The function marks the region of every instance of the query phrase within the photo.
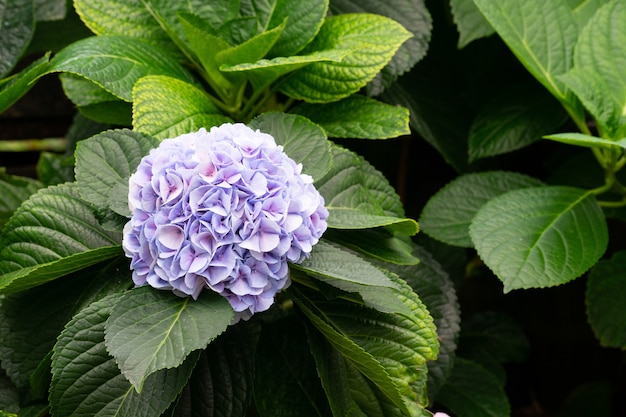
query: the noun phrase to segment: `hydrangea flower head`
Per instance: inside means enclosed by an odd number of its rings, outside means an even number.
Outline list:
[[[328,213],[323,198],[315,188],[311,177],[302,173],[302,167],[287,156],[272,136],[252,129],[242,124],[225,124],[165,140],[144,157],[129,181],[129,206],[132,216],[124,228],[123,246],[125,253],[131,260],[132,278],[136,285],[149,285],[155,288],[172,290],[179,295],[189,295],[195,298],[207,287],[225,297],[240,318],[248,318],[254,313],[267,310],[273,303],[275,294],[289,284],[288,262],[300,262],[306,258],[325,230]]]

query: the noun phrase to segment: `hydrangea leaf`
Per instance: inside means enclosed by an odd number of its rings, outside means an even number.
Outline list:
[[[69,322],[56,343],[52,360],[52,381],[49,398],[53,414],[66,416],[109,415],[123,417],[133,417],[159,415],[173,402],[191,374],[198,354],[191,355],[180,367],[160,371],[149,376],[145,382],[141,393],[136,392],[130,382],[121,375],[114,358],[107,352],[104,339],[106,321],[121,296],[115,294],[94,303],[82,310]]]
[[[121,236],[116,233],[107,232],[100,228],[93,214],[91,205],[80,198],[78,185],[71,183],[49,187],[34,194],[19,207],[6,225],[0,238],[0,291],[5,292],[15,292],[41,284],[119,254]]]
[[[61,20],[65,18],[67,12],[65,0],[34,0],[34,5],[35,17],[36,21],[48,21]]]
[[[608,260],[601,261],[591,270],[587,284],[586,301],[588,319],[594,332],[602,345],[608,347],[624,348],[626,344],[626,316],[623,307],[626,296],[626,266],[626,252],[621,251],[616,253]]]
[[[613,139],[620,139],[626,135],[626,77],[622,70],[626,62],[626,35],[623,30],[623,23],[626,18],[626,5],[618,1],[613,1],[600,8],[590,20],[582,31],[574,52],[573,69],[559,79],[575,92],[578,97],[593,116],[598,124],[601,131],[605,137]]]
[[[428,252],[422,247],[414,245],[413,254],[420,259],[420,264],[408,266],[381,264],[407,282],[425,305],[433,318],[437,332],[440,345],[437,360],[428,362],[428,395],[432,403],[441,388],[445,383],[451,373],[454,363],[461,323],[460,309],[454,285],[447,272],[443,270],[440,263]]]
[[[382,70],[367,86],[367,93],[371,96],[377,96],[396,81],[398,77],[408,71],[425,56],[430,43],[432,28],[432,18],[423,0],[390,0],[383,2],[375,0],[332,0],[331,5],[331,10],[334,14],[347,13],[371,13],[388,17],[399,23],[411,33],[412,37],[402,44],[391,60]]]
[[[0,410],[2,410],[6,413],[17,413],[19,409],[19,403],[20,397],[19,392],[15,386],[11,381],[6,375],[4,370],[0,368]]]
[[[5,169],[0,169],[0,192],[3,197],[0,201],[0,229],[4,226],[10,217],[23,201],[40,189],[42,185],[40,182],[26,177],[22,177],[6,174]]]
[[[596,263],[606,249],[608,241],[608,232],[605,218],[595,196],[588,191],[571,187],[547,186],[520,189],[508,192],[492,199],[479,209],[470,226],[470,236],[480,257],[504,284],[504,292],[514,289],[555,286],[575,279]]]
[[[309,332],[309,346],[316,360],[317,370],[327,395],[329,403],[334,415],[346,415],[362,417],[383,417],[404,415],[399,407],[392,402],[347,359],[317,332]],[[423,416],[431,416],[428,412],[424,411]],[[414,408],[413,412],[420,412],[420,409]]]
[[[626,149],[626,138],[622,138],[618,140],[610,140],[575,132],[570,133],[558,133],[544,136],[544,138],[572,145],[593,148],[601,148],[609,150],[617,150]]]
[[[542,186],[542,181],[517,173],[501,171],[486,172],[461,175],[448,184],[429,199],[423,210],[419,219],[419,223],[422,231],[435,239],[454,246],[469,247],[473,246],[469,233],[469,226],[479,208],[492,198],[509,191],[521,188]]]
[[[20,98],[28,92],[34,85],[34,81],[48,69],[49,54],[47,54],[36,60],[18,73],[9,78],[0,81],[0,113],[3,112],[10,107]]]
[[[148,377],[158,370],[179,366],[192,351],[205,348],[211,341],[228,327],[233,317],[233,311],[226,299],[217,295],[206,293],[197,299],[178,297],[169,292],[158,291],[148,286],[134,289],[123,296],[116,305],[107,321],[105,338],[107,349],[116,359],[122,373],[132,384],[137,392],[141,392]]]
[[[345,229],[360,229],[383,226],[388,226],[393,230],[409,236],[418,232],[418,225],[414,220],[405,218],[402,204],[399,197],[383,175],[361,157],[350,151],[334,145],[332,149],[333,161],[330,171],[322,178],[316,182],[316,186],[325,199],[325,204],[329,211],[328,226],[332,228]]]
[[[474,362],[461,358],[457,358],[450,378],[437,397],[437,401],[456,414],[475,416],[494,417],[510,415],[510,405],[503,387],[493,375]]]
[[[469,163],[478,159],[502,154],[523,148],[537,141],[544,135],[556,131],[567,119],[567,115],[561,105],[544,90],[536,91],[527,85],[521,85],[500,93],[484,106],[473,121],[469,134]]]
[[[86,78],[70,73],[62,73],[59,75],[65,95],[77,106],[80,113],[86,117],[97,122],[123,126],[130,126],[132,123],[132,104],[122,100]]]
[[[341,244],[352,249],[377,259],[401,265],[414,265],[420,261],[412,254],[413,246],[404,236],[391,233],[387,228],[375,228],[375,229],[343,230],[327,230],[324,235],[325,238]]]
[[[35,25],[33,5],[33,0],[0,0],[0,38],[2,41],[0,44],[0,79],[12,70],[30,41],[33,35]]]
[[[567,108],[576,115],[577,119],[584,120],[582,108],[577,98],[559,77],[571,68],[574,49],[579,33],[578,21],[566,1],[547,2],[540,0],[516,0],[504,2],[496,0],[476,0],[475,4],[495,30],[530,73]]]
[[[259,24],[264,32],[281,24],[287,18],[285,29],[278,40],[269,53],[273,57],[286,57],[294,55],[301,51],[316,35],[322,25],[328,9],[328,0],[320,0],[304,2],[297,0],[252,0],[251,4],[254,9]]]
[[[341,138],[384,139],[396,137],[409,134],[409,111],[405,108],[391,105],[360,95],[354,95],[336,102],[324,104],[304,103],[294,108],[293,112],[304,116],[323,127],[329,136]]]
[[[258,116],[249,123],[249,127],[260,130],[273,136],[277,144],[283,146],[285,152],[293,160],[303,165],[303,173],[310,175],[316,180],[324,176],[330,168],[331,160],[331,144],[327,139],[325,132],[319,126],[303,117],[277,112],[270,112]]]
[[[426,362],[437,357],[439,346],[433,320],[426,308],[416,295],[405,282],[395,276],[394,281],[400,290],[397,295],[411,312],[410,314],[390,314],[371,309],[358,304],[338,300],[328,301],[316,298],[312,307],[298,301],[299,306],[319,331],[326,337],[328,341],[389,397],[392,402],[408,415],[421,415],[421,405],[426,404]],[[379,374],[376,370],[375,363],[383,365],[384,374]],[[365,327],[369,328],[367,332],[361,331]],[[395,393],[400,394],[400,403]],[[388,385],[390,379],[393,385]],[[370,354],[372,359],[367,359]]]
[[[236,326],[231,326],[208,346],[206,350],[202,351],[189,382],[181,394],[174,415],[178,417],[200,417],[204,410],[210,410],[217,416],[230,416],[234,417],[245,416],[252,397],[255,366],[256,327],[241,322]],[[271,380],[260,378],[265,382]]]
[[[458,49],[465,47],[474,40],[489,36],[495,32],[493,28],[481,13],[472,0],[450,0],[450,5],[453,18],[459,33],[459,39],[457,45]]]
[[[138,79],[147,75],[165,75],[193,83],[193,78],[189,72],[172,57],[160,49],[141,39],[119,35],[89,37],[71,44],[56,54],[50,62],[49,72],[70,72],[81,76],[93,82],[115,96],[125,101],[132,101],[131,93],[133,86]]]
[[[256,366],[254,382],[254,392],[255,404],[261,417],[271,417],[279,415],[286,417],[314,417],[331,415],[325,393],[316,374],[315,363],[307,345],[307,339],[305,330],[301,322],[293,320],[283,320],[272,326],[265,326],[261,335],[256,352]],[[290,337],[284,337],[286,333]]]
[[[177,50],[174,44],[160,26],[145,6],[144,0],[74,0],[74,8],[86,26],[97,35],[123,35],[143,39],[172,53]]]
[[[327,62],[317,62],[300,69],[294,73],[280,85],[280,91],[291,97],[310,102],[332,102],[351,95],[366,85],[391,59],[401,45],[412,36],[403,26],[393,20],[380,15],[356,13],[327,17],[316,38],[304,49],[303,53],[328,50],[349,50],[350,54],[344,57],[339,63]]]
[[[136,169],[142,157],[148,154],[150,150],[158,145],[159,141],[151,137],[138,132],[124,129],[106,131],[78,143],[76,151],[76,178],[81,197],[95,206],[101,208],[114,208],[111,203],[112,195],[120,194],[128,196],[128,180],[130,176]],[[125,211],[119,214],[130,215],[130,211],[126,205]],[[119,188],[117,184],[124,184],[126,192]]]
[[[166,76],[147,76],[138,80],[133,89],[133,126],[137,131],[154,136],[160,139],[170,138],[194,131],[202,127],[208,128],[231,121],[227,116],[222,115],[204,91],[189,83],[178,79]]]

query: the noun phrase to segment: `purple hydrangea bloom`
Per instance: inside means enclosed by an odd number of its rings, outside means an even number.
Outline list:
[[[207,131],[203,128],[196,132],[165,140],[142,159],[136,171],[129,179],[129,207],[133,216],[124,228],[123,248],[131,263],[133,281],[137,285],[147,284],[155,288],[172,290],[179,295],[190,295],[196,299],[204,288],[209,288],[228,299],[239,318],[247,318],[256,312],[265,311],[273,304],[275,294],[289,284],[287,262],[299,262],[306,258],[325,230],[328,213],[323,198],[315,188],[311,177],[301,173],[302,167],[287,156],[270,135],[252,129],[242,124],[224,124]]]

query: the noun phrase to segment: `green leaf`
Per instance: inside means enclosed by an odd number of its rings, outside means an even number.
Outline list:
[[[296,162],[303,164],[303,173],[311,176],[315,180],[322,178],[329,171],[331,163],[331,144],[327,139],[325,132],[317,125],[303,117],[277,112],[270,112],[259,115],[249,123],[249,127],[256,129],[273,136],[277,144],[283,146],[285,153]]]
[[[198,300],[178,297],[169,292],[162,292],[148,286],[134,289],[123,296],[116,305],[107,321],[105,338],[108,351],[114,356],[123,374],[133,385],[137,392],[141,392],[144,384],[148,376],[159,370],[179,366],[192,351],[205,348],[211,341],[228,327],[233,317],[233,311],[226,299],[215,294],[204,293]]]
[[[412,36],[401,24],[383,16],[371,14],[345,14],[328,17],[316,37],[303,52],[330,50],[347,50],[351,52],[338,63],[328,62],[313,63],[295,72],[279,86],[281,91],[291,97],[311,102],[332,102],[346,97],[356,92],[367,84],[391,59],[402,43]]]
[[[598,123],[601,136],[610,139],[620,139],[626,135],[626,77],[622,69],[626,63],[626,35],[623,30],[623,23],[626,19],[626,5],[619,1],[613,1],[600,8],[590,20],[582,31],[574,52],[573,69],[559,79],[573,90]]]
[[[588,319],[595,334],[603,346],[622,348],[626,347],[626,340],[625,313],[622,307],[626,298],[626,270],[625,266],[626,252],[621,251],[614,254],[610,260],[604,260],[600,262],[591,270],[587,284],[586,301]]]
[[[133,125],[135,130],[162,139],[174,137],[197,130],[203,127],[207,128],[231,121],[228,117],[221,114],[205,92],[192,84],[178,79],[166,76],[148,76],[138,80],[133,89]]]
[[[329,50],[314,51],[305,55],[299,55],[288,57],[280,57],[269,59],[262,59],[253,63],[243,63],[235,65],[222,65],[218,68],[224,72],[228,73],[235,72],[243,72],[251,82],[255,89],[259,90],[268,86],[280,77],[314,63],[327,62],[339,63],[345,57],[350,54],[350,50],[333,49]]]
[[[387,228],[377,228],[375,229],[337,230],[331,229],[327,230],[324,235],[325,238],[343,245],[372,257],[376,259],[401,265],[411,265],[416,264],[420,261],[412,255],[413,248],[411,243],[401,235],[392,233]]]
[[[571,187],[549,186],[522,189],[510,191],[490,200],[477,213],[470,226],[470,236],[480,257],[504,284],[504,292],[514,289],[555,286],[575,279],[596,263],[607,248],[608,234],[605,218],[594,195],[585,190]]]
[[[418,229],[417,223],[413,220],[404,217],[404,211],[401,200],[384,176],[366,161],[355,153],[335,145],[332,149],[333,162],[330,171],[322,178],[316,182],[316,187],[325,199],[325,205],[331,213],[328,219],[328,227],[351,229],[365,228],[383,226],[390,226],[394,230],[404,234],[411,235],[416,233]]]
[[[123,35],[143,39],[171,53],[178,50],[145,6],[144,0],[74,0],[74,6],[81,19],[87,27],[97,35]]]
[[[33,5],[33,0],[0,0],[0,39],[3,39],[0,43],[0,78],[8,74],[17,62],[26,48],[32,37],[35,25]]]
[[[570,133],[558,133],[544,136],[544,138],[571,145],[592,148],[601,148],[609,150],[619,150],[626,149],[626,138],[622,138],[618,140],[610,140],[588,135],[575,132]]]
[[[202,352],[189,381],[178,401],[174,416],[179,417],[205,417],[207,412],[212,416],[235,417],[245,417],[252,398],[255,367],[256,335],[258,329],[254,326],[241,322],[234,326],[230,326],[224,333],[219,336]]]
[[[405,108],[391,105],[360,95],[354,95],[336,102],[324,104],[304,103],[293,109],[294,113],[304,116],[323,127],[329,136],[343,138],[380,139],[392,138],[409,134],[409,111]]]
[[[475,0],[475,4],[500,36],[530,73],[579,120],[584,120],[580,103],[559,76],[571,69],[574,47],[577,41],[579,32],[577,19],[565,0],[550,1],[536,0],[515,0],[504,2],[496,0]]]
[[[66,15],[66,0],[34,0],[34,4],[35,18],[37,22],[41,21],[62,20]]]
[[[433,320],[426,308],[405,282],[395,277],[395,282],[401,290],[398,295],[403,303],[411,310],[411,314],[389,314],[348,302],[315,300],[313,310],[298,301],[298,305],[328,341],[384,392],[395,405],[411,415],[421,415],[421,405],[425,404],[426,374],[426,362],[436,358],[439,346]],[[393,389],[384,381],[384,377],[369,367],[367,358],[369,354],[382,366],[403,400],[399,403]],[[362,351],[350,346],[354,342]]]
[[[425,56],[430,43],[432,28],[432,18],[423,0],[388,0],[384,2],[375,1],[333,0],[330,6],[334,14],[345,13],[370,13],[385,16],[399,23],[411,33],[412,37],[402,44],[391,60],[373,80],[367,85],[367,93],[371,96],[377,96],[396,81],[397,77],[408,71]]]
[[[300,321],[290,320],[282,320],[263,328],[256,353],[256,369],[254,381],[254,395],[256,408],[261,417],[273,417],[278,415],[286,417],[321,417],[330,415],[328,402],[319,380],[316,376],[315,363],[308,348],[306,333]]]
[[[131,104],[120,99],[86,78],[70,73],[63,73],[59,75],[65,95],[77,106],[80,113],[86,117],[97,122],[126,126],[132,125],[132,108]]]
[[[567,115],[562,106],[544,91],[536,91],[527,85],[520,85],[499,94],[480,110],[470,129],[469,136],[469,161],[472,162],[478,159],[497,155],[523,148],[537,141],[544,135],[558,129],[567,119]]]
[[[79,143],[76,150],[76,177],[81,197],[86,201],[99,208],[114,209],[111,202],[113,194],[121,194],[127,198],[128,194],[128,180],[130,176],[136,169],[142,157],[148,154],[151,149],[158,146],[159,141],[151,137],[135,131],[124,130],[111,130],[96,135]],[[130,212],[127,205],[125,211],[119,214],[129,216]]]
[[[439,343],[439,353],[436,361],[428,362],[428,395],[432,403],[438,392],[448,379],[454,365],[455,356],[461,321],[459,304],[453,282],[432,255],[420,246],[413,245],[413,255],[421,259],[418,265],[405,266],[384,264],[383,267],[387,268],[408,283],[425,305],[433,318],[437,331]]]
[[[107,294],[116,292],[132,283],[126,264],[124,273],[119,271],[120,263],[113,263],[105,266],[101,264],[65,277],[55,282],[5,297],[0,308],[0,332],[4,335],[0,340],[0,358],[2,358],[2,366],[18,387],[25,390],[29,385],[38,384],[34,374],[40,371],[42,366],[49,372],[49,364],[45,361],[63,327],[80,306],[95,299],[102,298]],[[34,304],[38,308],[31,308]]]
[[[453,18],[459,32],[459,38],[457,46],[460,49],[466,46],[474,40],[489,36],[495,32],[493,28],[480,12],[472,0],[450,0],[450,5]]]
[[[7,79],[0,81],[0,113],[6,110],[10,107],[20,98],[28,92],[34,85],[34,81],[48,69],[49,54],[47,54],[36,60],[18,73]]]
[[[119,295],[114,295],[105,298],[80,311],[68,324],[58,340],[54,350],[52,365],[53,376],[50,391],[50,402],[53,415],[59,415],[75,417],[90,415],[106,415],[124,417],[146,417],[161,414],[176,397],[190,376],[198,356],[194,354],[179,367],[160,371],[149,376],[145,382],[141,394],[137,393],[120,372],[113,358],[107,352],[104,339],[105,323],[119,299]]]
[[[42,185],[37,181],[26,177],[22,177],[6,174],[4,169],[0,169],[0,193],[3,197],[0,201],[0,229],[4,226],[10,217],[23,201],[40,189]]]
[[[288,57],[297,54],[315,37],[323,23],[328,9],[328,0],[321,0],[305,2],[297,0],[272,0],[268,1],[252,0],[252,4],[256,13],[256,17],[263,31],[273,28],[281,24],[287,19],[285,28],[280,37],[269,53],[270,57]]]
[[[119,254],[120,234],[107,232],[99,227],[93,214],[91,205],[81,199],[76,184],[69,183],[44,189],[34,194],[19,207],[6,225],[0,240],[0,289],[5,293],[23,290],[57,278]]]
[[[19,409],[19,402],[20,398],[19,393],[17,389],[12,382],[6,375],[4,370],[0,368],[0,410],[2,410],[6,413],[17,413]]]
[[[522,188],[542,186],[542,182],[531,177],[516,173],[501,171],[494,171],[462,175],[453,180],[429,199],[424,208],[419,219],[419,223],[422,231],[435,239],[453,246],[470,247],[474,246],[469,234],[469,226],[476,213],[486,202],[495,197],[509,191]]]
[[[160,49],[140,39],[127,36],[110,35],[85,38],[68,46],[58,53],[50,62],[49,72],[70,72],[86,78],[120,99],[130,102],[132,98],[131,94],[133,86],[138,79],[147,75],[164,75],[176,78],[193,84],[193,78],[186,69],[173,58]]]
[[[510,406],[503,386],[497,381],[495,377],[479,365],[466,359],[457,358],[450,378],[438,395],[437,400],[457,415],[467,417],[498,417],[510,415]]]

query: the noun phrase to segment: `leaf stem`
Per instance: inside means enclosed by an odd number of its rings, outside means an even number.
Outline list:
[[[67,150],[67,140],[64,138],[44,138],[42,139],[26,139],[4,140],[0,140],[0,152],[39,152],[43,151],[60,152]]]

